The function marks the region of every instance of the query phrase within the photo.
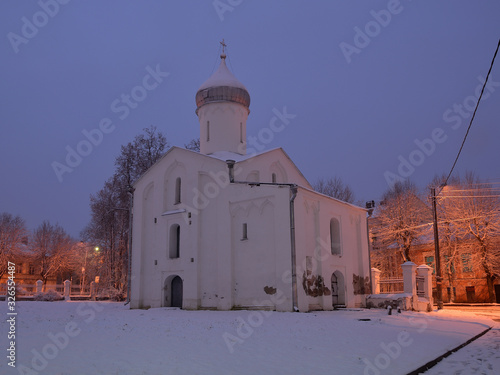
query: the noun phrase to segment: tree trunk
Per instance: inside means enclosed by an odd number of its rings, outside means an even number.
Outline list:
[[[403,257],[405,262],[411,262],[410,253],[410,246],[405,246],[404,250],[403,251]]]
[[[487,286],[489,297],[489,302],[494,304],[495,300],[494,286],[493,284],[494,278],[491,274],[487,274],[486,276]]]

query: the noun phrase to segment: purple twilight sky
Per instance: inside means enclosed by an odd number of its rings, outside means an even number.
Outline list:
[[[247,125],[247,136],[257,137],[263,150],[282,146],[311,183],[321,176],[338,176],[353,187],[357,201],[378,200],[388,186],[387,175],[408,177],[420,187],[425,187],[435,175],[449,172],[465,133],[478,94],[500,36],[500,1],[362,1],[220,0],[197,1],[43,0],[0,2],[0,129],[0,211],[22,216],[31,230],[45,220],[60,224],[76,239],[89,220],[89,195],[96,192],[112,173],[120,147],[150,125],[158,126],[172,145],[182,146],[198,136],[199,126],[195,111],[195,92],[217,67],[222,37],[227,42],[228,67],[251,93],[251,111]],[[455,172],[474,171],[482,178],[500,181],[500,62],[497,61]],[[264,132],[276,112],[285,110],[295,115],[281,132]],[[66,162],[68,149],[85,155],[71,158]],[[66,167],[59,179],[52,166]],[[85,133],[94,135],[94,146],[87,142]],[[100,127],[107,132],[100,137],[95,129]],[[128,105],[121,95],[131,96]]]

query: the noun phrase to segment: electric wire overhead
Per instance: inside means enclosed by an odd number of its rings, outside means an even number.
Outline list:
[[[466,140],[477,111],[479,104],[485,88],[487,82],[495,60],[498,50],[500,46],[500,38],[493,57],[493,58],[484,83],[480,94],[478,99],[472,116],[468,127],[460,148],[457,155],[452,167],[443,185],[446,186],[447,183],[451,175],[458,160]]]

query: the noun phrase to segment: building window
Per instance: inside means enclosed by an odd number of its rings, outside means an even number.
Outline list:
[[[242,236],[241,240],[243,241],[244,240],[248,240],[247,223],[243,223],[242,226]]]
[[[179,176],[176,180],[175,187],[175,204],[177,204],[181,203],[181,179]]]
[[[174,258],[179,258],[180,256],[180,227],[178,224],[174,224],[170,227],[169,240],[169,258],[173,259]]]
[[[464,273],[473,271],[472,266],[471,254],[470,253],[466,253],[461,255],[462,265],[462,270]]]
[[[426,265],[433,268],[433,274],[435,274],[435,269],[434,256],[427,256],[426,255],[425,260]]]
[[[35,266],[33,264],[29,264],[29,269],[28,271],[29,275],[34,275],[35,273]]]
[[[210,123],[211,122],[207,121],[207,138],[206,136],[207,143],[210,139]]]
[[[334,218],[333,217],[330,221],[330,229],[331,249],[331,253],[335,255],[341,255],[341,242],[340,227],[340,223],[338,219]]]
[[[272,173],[272,183],[276,183],[277,179],[276,177],[276,173]]]
[[[241,121],[240,124],[240,143],[243,143],[243,126]]]

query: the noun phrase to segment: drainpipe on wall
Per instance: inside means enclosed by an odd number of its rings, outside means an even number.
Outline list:
[[[128,256],[128,264],[127,287],[127,300],[125,305],[130,304],[131,282],[132,250],[132,226],[133,212],[132,214],[133,206],[133,194],[135,190],[132,186],[129,186],[128,193],[130,198],[129,203],[129,221]]]
[[[226,160],[227,166],[228,166],[229,176],[230,183],[234,183],[234,167],[235,161],[233,160]]]
[[[299,311],[297,304],[298,297],[297,294],[297,288],[296,265],[296,254],[295,231],[294,208],[294,201],[297,195],[297,185],[293,185],[289,187],[291,192],[290,203],[290,224],[291,246],[291,251],[292,273],[292,298],[293,310],[297,312]]]

